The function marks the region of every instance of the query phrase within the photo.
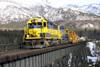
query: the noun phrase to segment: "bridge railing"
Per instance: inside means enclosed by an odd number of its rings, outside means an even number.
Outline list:
[[[68,53],[73,51],[73,49],[75,49],[80,45],[76,45],[70,46],[70,43],[68,47],[68,45],[64,45],[51,47],[46,48],[42,49],[36,49],[28,50],[14,51],[16,52],[12,51],[13,52],[0,53],[0,67],[45,67],[45,65],[49,64],[53,64],[55,60],[56,60],[63,57],[68,54]]]

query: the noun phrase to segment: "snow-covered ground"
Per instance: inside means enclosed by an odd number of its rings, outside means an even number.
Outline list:
[[[100,52],[100,48],[97,50],[98,47],[97,47],[95,42],[87,42],[87,46],[85,47],[88,47],[90,51],[91,55],[92,56],[87,56],[87,60],[88,62],[92,61],[93,63],[94,66],[98,60],[99,61],[100,61],[100,57],[97,53],[99,50]]]

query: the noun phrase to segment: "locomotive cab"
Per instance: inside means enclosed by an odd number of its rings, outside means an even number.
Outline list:
[[[44,40],[42,39],[45,39],[45,33],[47,30],[47,20],[43,19],[45,18],[40,18],[39,17],[35,18],[32,18],[27,21],[27,24],[25,29],[24,30],[23,42],[24,44],[23,43],[24,48],[40,48],[45,46],[43,45],[44,46],[40,45],[36,45],[38,44],[42,44],[40,43]]]
[[[28,21],[27,26],[26,34],[24,35],[26,35],[25,39],[39,39],[44,36],[45,36],[44,32],[45,34],[47,27],[47,21],[46,21],[41,18],[37,19],[39,18],[34,18],[36,19],[32,19]]]

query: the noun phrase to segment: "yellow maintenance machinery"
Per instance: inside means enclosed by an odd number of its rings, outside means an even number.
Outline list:
[[[67,29],[63,26],[57,25],[52,22],[45,19],[46,18],[37,17],[36,18],[32,18],[27,21],[27,25],[25,26],[23,39],[23,43],[22,47],[27,48],[41,48],[45,47],[52,46],[60,44],[62,44],[63,41],[68,42],[69,41],[73,43],[76,43],[77,42],[77,38],[75,37],[77,37],[76,33],[68,30],[65,30]]]
[[[69,42],[74,44],[80,42],[78,40],[79,38],[75,31],[66,29],[67,30],[65,30],[68,35],[68,38]]]

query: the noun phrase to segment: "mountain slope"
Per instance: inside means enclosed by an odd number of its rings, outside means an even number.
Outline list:
[[[27,18],[29,15],[29,11],[25,10],[19,5],[13,3],[5,2],[0,2],[0,5],[5,4],[7,4],[2,7],[0,7],[0,23],[3,24],[8,23],[12,21],[18,22],[19,20],[23,20]]]
[[[97,18],[99,16],[93,15],[95,14],[84,13],[77,10],[73,10],[69,8],[64,8],[67,10],[65,10],[62,8],[54,8],[46,4],[44,5],[46,6],[42,5],[36,5],[29,8],[25,7],[23,7],[20,5],[15,3],[7,2],[0,2],[0,5],[5,4],[7,4],[2,7],[0,7],[0,23],[3,24],[11,22],[18,22],[27,20],[29,18],[36,16],[41,16],[53,21],[64,20],[91,20],[92,19],[93,20]]]
[[[88,4],[90,5],[85,5],[80,7],[80,10],[82,10],[86,12],[96,14],[94,15],[99,15],[100,17],[100,4]]]
[[[69,5],[65,8],[55,8],[47,4],[42,4],[44,5],[40,4],[36,5],[26,8],[28,7],[24,7],[21,5],[16,3],[10,2],[0,2],[0,5],[5,4],[7,5],[2,5],[4,6],[0,7],[0,28],[23,28],[26,23],[26,22],[29,18],[36,17],[44,17],[48,19],[49,20],[57,22],[59,24],[68,24],[69,27],[70,25],[74,27],[79,27],[89,22],[90,20],[91,22],[96,20],[100,21],[100,16],[98,16],[94,14],[91,12],[85,12],[84,9],[88,9],[91,7],[87,8],[87,6],[84,6],[84,8],[82,8],[79,10],[80,7],[73,5]],[[82,21],[86,21],[87,22],[84,22]],[[87,21],[88,19],[89,21]],[[92,10],[92,7],[91,8]],[[70,22],[71,21],[73,22]],[[78,22],[80,23],[77,23]],[[84,23],[81,23],[82,22]]]

